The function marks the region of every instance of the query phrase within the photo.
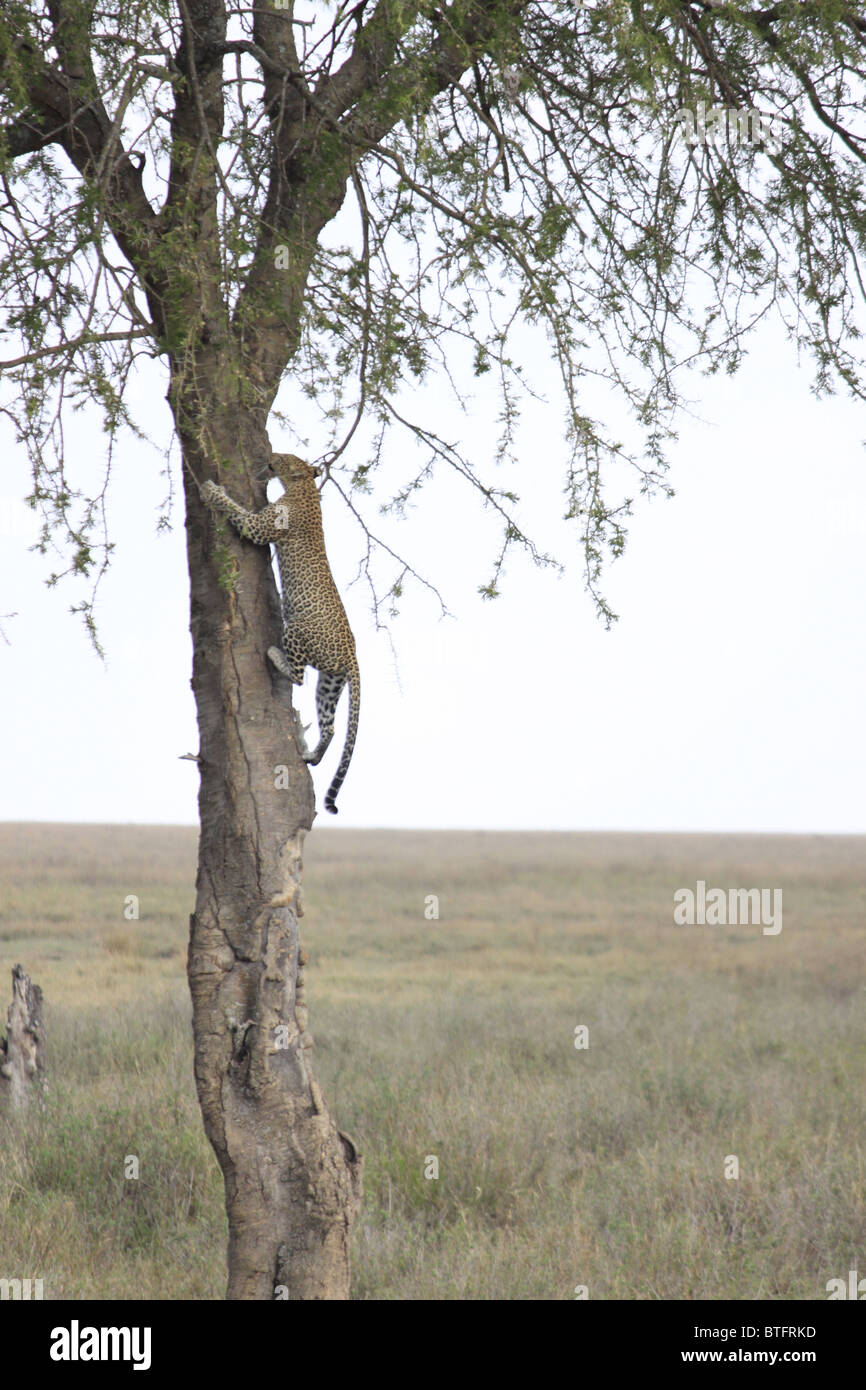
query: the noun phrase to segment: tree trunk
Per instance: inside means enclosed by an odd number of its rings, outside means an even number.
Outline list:
[[[44,1067],[45,1034],[42,1011],[43,999],[41,988],[34,986],[20,964],[16,964],[12,971],[12,1001],[7,1012],[7,1036],[0,1038],[0,1113],[13,1111],[24,1107],[35,1093],[41,1093]]]
[[[193,688],[198,710],[201,830],[196,906],[190,922],[188,973],[193,1002],[196,1080],[206,1131],[224,1174],[229,1230],[228,1299],[346,1299],[349,1293],[349,1241],[360,1198],[361,1161],[351,1141],[332,1122],[313,1074],[299,934],[303,842],[315,814],[312,781],[294,743],[291,686],[271,668],[266,649],[280,639],[281,619],[269,551],[226,534],[220,542],[212,517],[200,501],[197,484],[215,475],[214,459],[181,431],[184,452],[193,649]],[[271,455],[265,431],[235,417],[221,439],[222,481],[246,505],[263,506],[266,484],[255,481]],[[235,567],[233,584],[220,583],[220,544],[228,548]]]

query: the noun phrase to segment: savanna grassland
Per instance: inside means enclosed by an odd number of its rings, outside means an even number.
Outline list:
[[[827,1281],[866,1264],[866,844],[860,837],[325,831],[308,837],[303,938],[310,960],[307,989],[317,1069],[329,1106],[366,1155],[364,1208],[356,1229],[354,1295],[358,1299],[568,1299],[583,1284],[593,1299],[823,1299]],[[224,1293],[225,1227],[219,1171],[203,1134],[194,1091],[185,953],[195,870],[196,832],[191,829],[0,824],[0,1020],[10,997],[10,968],[18,960],[46,992],[50,1085],[45,1106],[0,1133],[0,1277],[43,1278],[45,1298],[218,1299]],[[700,879],[709,886],[783,889],[783,928],[675,926],[672,894]],[[141,1161],[138,1181],[123,1177],[127,1154]],[[139,897],[139,920],[123,917],[129,894]],[[574,1048],[577,1025],[589,1027],[589,1048]],[[428,1155],[439,1158],[439,1179],[424,1179]],[[429,895],[438,896],[439,920],[424,917]],[[724,1177],[729,1154],[739,1159],[739,1179]]]

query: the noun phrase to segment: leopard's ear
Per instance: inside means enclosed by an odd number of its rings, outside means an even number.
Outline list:
[[[322,466],[315,465],[317,466],[310,466],[312,476],[317,477],[321,475],[324,471]]]

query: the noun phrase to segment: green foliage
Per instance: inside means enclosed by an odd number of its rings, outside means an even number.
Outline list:
[[[229,592],[233,592],[237,581],[238,566],[236,558],[222,537],[216,546],[215,561],[219,585]],[[221,528],[225,532],[225,523]]]
[[[193,43],[172,0],[67,6],[68,32],[56,33],[46,0],[8,1],[0,18],[0,164],[10,193],[0,212],[0,292],[15,349],[7,407],[32,458],[35,496],[73,550],[72,574],[98,572],[109,543],[89,533],[101,512],[72,517],[62,467],[61,406],[96,402],[111,440],[133,424],[123,403],[142,337],[169,365],[178,426],[203,439],[215,400],[202,389],[202,362],[218,353],[221,410],[269,408],[284,369],[289,384],[319,405],[329,463],[347,451],[349,493],[374,488],[388,431],[407,430],[420,451],[380,507],[398,513],[441,470],[454,470],[501,525],[502,547],[483,593],[490,596],[513,545],[541,564],[553,563],[520,524],[517,443],[521,401],[539,386],[514,358],[515,327],[522,322],[548,345],[544,383],[563,410],[565,516],[576,524],[590,589],[606,621],[613,617],[599,588],[603,565],[624,549],[626,519],[637,496],[669,490],[665,464],[687,364],[730,373],[742,363],[747,330],[771,308],[779,313],[797,347],[812,354],[818,391],[838,383],[862,395],[859,318],[866,225],[862,69],[863,15],[844,0],[804,0],[759,10],[739,3],[696,5],[674,0],[475,4],[458,0],[445,7],[381,0],[374,6],[323,6],[310,28],[258,29],[245,2],[222,42],[220,9],[209,45]],[[63,60],[116,124],[114,144],[76,178],[54,142],[32,149],[40,81]],[[404,404],[435,373],[447,378],[461,407],[472,404],[466,384],[484,378],[500,392],[499,431],[487,458],[475,458]],[[701,105],[735,114],[711,140],[685,139],[684,112],[695,116]],[[143,206],[113,176],[122,149],[145,162]],[[248,355],[262,326],[283,349],[260,380],[248,372]],[[754,138],[755,118],[772,121],[773,140]],[[349,59],[366,79],[352,86]]]

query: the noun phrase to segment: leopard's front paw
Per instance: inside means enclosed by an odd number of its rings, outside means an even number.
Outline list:
[[[215,497],[219,495],[220,488],[211,480],[207,480],[200,488],[200,495],[203,502],[208,505],[212,504]]]

